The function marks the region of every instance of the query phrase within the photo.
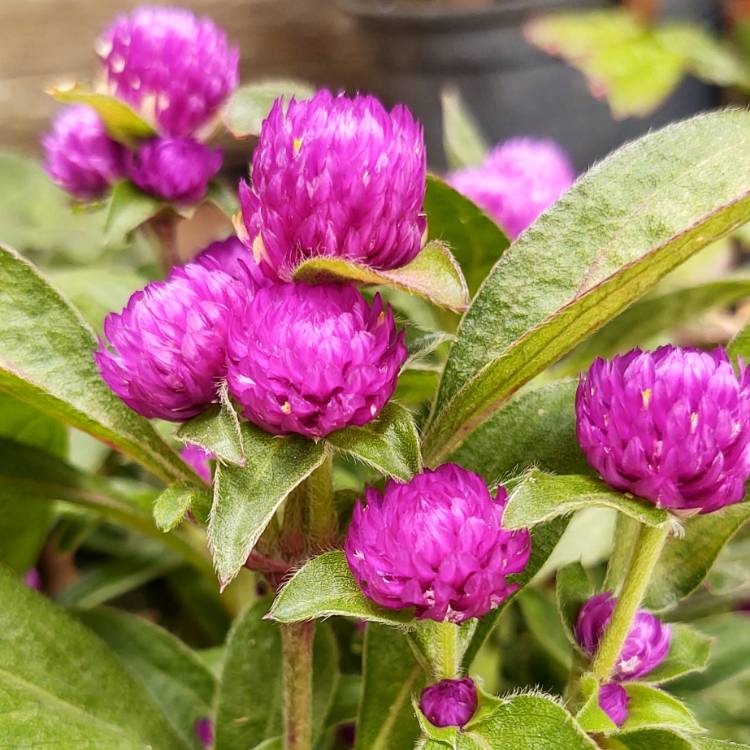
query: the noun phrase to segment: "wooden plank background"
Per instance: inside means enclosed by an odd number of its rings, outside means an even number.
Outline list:
[[[39,153],[38,140],[58,105],[43,90],[50,85],[73,80],[89,81],[95,69],[93,42],[115,14],[141,4],[138,0],[0,0],[0,148],[11,148],[31,153]],[[177,0],[171,3],[150,4],[178,4],[210,16],[227,31],[232,41],[241,46],[241,81],[280,75],[294,76],[334,88],[366,88],[367,66],[361,44],[349,19],[337,9],[334,0]]]

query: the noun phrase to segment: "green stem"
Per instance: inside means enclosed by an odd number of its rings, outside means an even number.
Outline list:
[[[312,682],[314,621],[281,625],[283,662],[284,750],[310,750],[312,746]]]
[[[438,623],[439,650],[437,663],[435,667],[437,673],[436,675],[440,680],[449,679],[454,679],[459,676],[460,668],[458,651],[459,626],[453,623],[447,622]]]
[[[170,210],[166,210],[149,219],[146,226],[150,229],[155,239],[160,255],[160,260],[165,272],[169,272],[171,268],[180,264],[180,259],[177,236],[177,227],[180,220],[177,214]]]
[[[333,468],[332,455],[328,453],[323,462],[307,479],[306,484],[308,495],[308,536],[311,546],[315,550],[325,549],[335,542],[338,530],[338,523],[333,488]]]
[[[592,667],[593,672],[600,682],[607,682],[615,668],[619,656],[632,626],[633,620],[644,597],[654,569],[660,556],[669,532],[668,523],[658,527],[642,526],[630,564],[609,625],[599,645]]]

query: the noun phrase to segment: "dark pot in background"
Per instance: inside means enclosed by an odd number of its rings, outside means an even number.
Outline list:
[[[521,26],[534,16],[553,11],[604,8],[616,4],[611,0],[503,0],[481,8],[459,9],[411,6],[378,0],[341,0],[345,10],[355,18],[363,39],[368,44],[372,68],[372,84],[367,87],[389,103],[404,102],[424,124],[431,167],[438,170],[446,168],[442,144],[440,92],[446,85],[456,86],[491,143],[522,133],[553,138],[567,148],[579,169],[583,169],[621,144],[653,128],[718,105],[720,92],[693,79],[688,79],[652,117],[614,121],[606,103],[592,98],[583,76],[560,60],[542,53],[525,40]],[[718,21],[718,4],[708,0],[664,0],[664,16],[671,18]]]

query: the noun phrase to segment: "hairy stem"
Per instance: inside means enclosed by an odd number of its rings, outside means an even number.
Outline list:
[[[657,527],[641,526],[640,533],[609,625],[599,645],[592,667],[593,672],[600,682],[608,681],[614,670],[619,656],[632,626],[633,620],[644,597],[654,569],[660,556],[669,532],[669,525]]]
[[[160,252],[160,261],[166,273],[173,267],[180,264],[177,237],[177,229],[179,218],[172,210],[161,212],[149,220],[147,224],[155,239]]]
[[[309,621],[297,623],[281,625],[283,662],[284,749],[285,750],[310,750],[312,746],[312,683],[314,622]]]
[[[458,677],[460,671],[458,642],[459,638],[459,629],[458,625],[448,622],[438,623],[438,628],[440,643],[439,663],[436,665],[437,677],[442,680],[447,679],[454,679]]]

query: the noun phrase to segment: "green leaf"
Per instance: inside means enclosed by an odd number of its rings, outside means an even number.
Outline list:
[[[269,618],[284,623],[296,622],[335,615],[347,616],[369,621],[395,625],[410,624],[413,620],[413,612],[409,610],[388,610],[380,607],[364,596],[354,578],[342,551],[336,550],[316,557],[306,563],[279,592],[269,612]]]
[[[695,672],[702,672],[708,664],[711,655],[713,639],[687,625],[673,622],[670,626],[672,631],[670,650],[666,659],[662,664],[643,678],[644,682],[655,684],[664,684],[684,675]]]
[[[749,750],[750,746],[742,744],[738,744],[733,742],[717,740],[705,737],[699,737],[697,738],[691,738],[693,743],[693,750]]]
[[[180,524],[191,508],[198,519],[202,522],[207,521],[212,501],[211,496],[207,488],[202,488],[190,483],[182,482],[169,485],[156,499],[153,509],[153,514],[156,525],[162,532],[169,532]]]
[[[104,232],[107,245],[120,241],[134,230],[166,208],[168,204],[156,197],[142,191],[129,181],[124,180],[117,183],[112,190],[108,205]]]
[[[396,288],[423,298],[440,307],[457,312],[465,310],[469,300],[467,287],[459,265],[447,247],[438,241],[432,241],[423,247],[416,258],[406,265],[393,270],[378,270],[346,259],[321,256],[305,260],[295,270],[293,279],[314,284],[336,281],[344,281],[368,285],[379,285]]]
[[[408,352],[408,357],[402,369],[418,368],[429,363],[430,357],[441,345],[454,339],[453,335],[442,331],[423,330],[409,325],[406,329],[406,344]]]
[[[475,204],[438,177],[430,174],[427,178],[427,185],[424,208],[428,218],[428,240],[444,242],[450,247],[465,276],[470,294],[474,295],[487,274],[510,244],[508,239],[500,227]]]
[[[576,562],[560,568],[557,573],[556,584],[556,595],[557,607],[567,640],[577,651],[582,652],[575,636],[575,625],[582,606],[594,595],[594,587],[587,573],[580,563]]]
[[[391,627],[369,623],[366,628],[363,657],[363,687],[357,720],[355,750],[390,750],[413,747],[420,732],[411,704],[412,696],[420,693],[425,684],[425,675],[414,655],[404,634]]]
[[[597,356],[608,357],[646,343],[659,333],[669,330],[699,316],[703,311],[731,304],[750,295],[750,277],[735,276],[703,284],[654,294],[636,303],[576,348],[560,369],[566,373],[577,373],[587,367]]]
[[[41,277],[36,269],[12,250],[0,246],[0,287],[4,292],[0,297],[0,317],[3,321],[0,338],[0,389],[46,413],[86,432],[116,448],[166,481],[193,478],[190,470],[161,438],[149,422],[127,407],[109,388],[99,374],[92,355],[98,344],[94,333],[73,308]]]
[[[176,438],[186,444],[194,444],[213,454],[219,462],[243,466],[246,460],[245,450],[238,416],[226,393],[226,385],[222,385],[220,391],[221,403],[213,406],[194,418],[180,426],[176,434]]]
[[[52,88],[49,93],[58,101],[65,103],[76,103],[85,104],[96,110],[111,138],[127,145],[133,145],[137,140],[152,137],[157,134],[153,126],[144,119],[132,108],[125,102],[113,96],[88,90],[82,85],[76,83],[70,86]]]
[[[698,117],[669,127],[625,146],[589,171],[502,256],[461,321],[445,370],[423,446],[427,463],[434,466],[454,451],[473,430],[509,399],[513,392],[567,352],[653,286],[663,276],[693,254],[746,221],[750,212],[747,172],[736,157],[737,151],[750,150],[750,113],[727,111]]]
[[[510,475],[514,476],[532,467],[559,474],[585,474],[591,471],[576,439],[575,395],[578,381],[562,380],[520,393],[473,432],[458,450],[453,454],[452,459],[466,468],[479,473],[491,482]]]
[[[599,684],[593,675],[587,674],[582,676],[579,687],[583,704],[575,717],[584,730],[592,734],[596,733],[607,734],[617,731],[618,727],[599,705]]]
[[[409,411],[393,402],[389,402],[383,409],[378,419],[362,427],[350,427],[330,434],[326,440],[336,449],[363,461],[383,474],[408,482],[422,467],[419,437],[414,419]]]
[[[475,120],[466,108],[458,90],[454,88],[447,88],[442,93],[441,98],[443,121],[443,145],[450,169],[481,165],[487,155],[489,148],[488,144]]]
[[[531,693],[516,695],[497,701],[497,705],[489,713],[480,711],[459,736],[460,740],[456,747],[462,750],[484,750],[488,748],[512,748],[516,750],[591,750],[597,746],[585,733],[564,707],[553,698],[542,694]]]
[[[135,750],[150,746],[164,750],[187,748],[169,724],[155,703],[125,669],[109,648],[86,628],[41,596],[15,580],[14,576],[0,569],[0,633],[0,726],[0,735],[8,747],[90,747]]]
[[[692,517],[684,521],[684,538],[673,537],[669,539],[656,566],[645,600],[645,606],[651,609],[660,610],[674,606],[683,598],[692,592],[703,582],[723,548],[750,516],[750,502],[746,502],[726,507],[714,513]]]
[[[727,351],[730,357],[734,360],[741,357],[745,363],[750,363],[750,322],[748,322],[737,332],[727,347]]]
[[[116,653],[131,676],[142,685],[146,692],[161,709],[186,746],[199,750],[203,748],[195,732],[195,722],[211,715],[216,679],[195,653],[182,642],[167,631],[137,616],[119,611],[102,609],[76,612],[76,617],[97,634]]]
[[[234,92],[225,106],[222,116],[223,121],[227,129],[237,138],[242,138],[259,134],[263,120],[266,118],[275,100],[283,95],[288,103],[292,96],[299,100],[311,97],[316,89],[310,85],[300,81],[289,79],[271,79],[243,85]]]
[[[654,687],[640,683],[629,683],[624,685],[629,698],[628,705],[628,716],[620,731],[625,733],[647,729],[673,729],[680,732],[695,733],[702,731],[689,709],[675,697]]]
[[[218,464],[214,481],[214,500],[208,524],[208,542],[222,589],[236,576],[268,524],[289,493],[317,468],[325,458],[324,444],[314,442],[298,436],[279,437],[268,434],[248,423],[242,423],[242,439],[248,459],[244,467]]]
[[[540,645],[563,667],[568,671],[571,666],[571,649],[561,624],[559,615],[554,602],[546,593],[537,588],[529,586],[519,595],[517,600],[526,623],[531,633]]]
[[[617,735],[617,743],[627,750],[696,750],[697,744],[701,739],[693,737],[689,740],[682,736],[673,732],[661,730],[643,730],[630,733]]]
[[[668,513],[648,502],[635,498],[628,493],[621,493],[614,491],[602,481],[592,477],[577,475],[556,476],[531,468],[510,494],[503,518],[503,525],[511,529],[529,527],[553,518],[591,507],[608,507],[625,514],[648,526],[661,526],[670,522]]]

